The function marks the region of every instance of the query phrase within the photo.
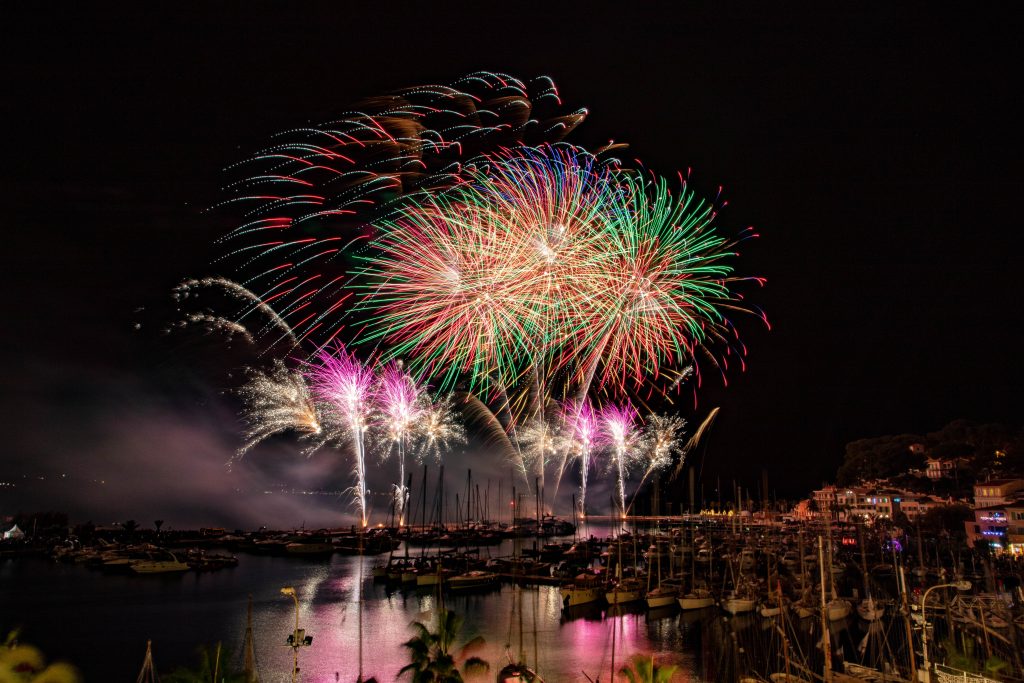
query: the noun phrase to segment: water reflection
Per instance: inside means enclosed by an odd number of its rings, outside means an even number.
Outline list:
[[[335,555],[328,562],[281,557],[242,556],[236,568],[208,574],[189,574],[169,579],[107,575],[80,567],[26,559],[0,564],[0,601],[4,604],[2,628],[13,625],[8,618],[25,625],[25,638],[80,665],[89,681],[132,677],[137,673],[148,637],[153,639],[157,668],[166,672],[181,664],[195,664],[195,647],[222,640],[240,662],[244,634],[247,596],[252,593],[256,652],[263,682],[290,681],[292,651],[284,643],[296,624],[294,602],[279,592],[283,586],[294,586],[298,598],[300,627],[313,637],[312,646],[299,652],[302,681],[355,681],[359,669],[360,601],[362,597],[362,671],[383,681],[393,680],[408,658],[402,645],[412,634],[409,625],[415,620],[431,624],[441,605],[464,615],[463,641],[481,634],[487,643],[480,655],[492,664],[492,673],[521,655],[549,681],[584,681],[582,673],[607,680],[613,660],[618,667],[636,652],[650,652],[692,674],[700,656],[693,637],[700,616],[675,610],[648,613],[643,605],[608,608],[582,606],[564,614],[557,586],[519,588],[504,584],[492,592],[441,596],[431,590],[401,589],[373,582],[370,572],[374,559]],[[124,625],[112,634],[110,624]]]

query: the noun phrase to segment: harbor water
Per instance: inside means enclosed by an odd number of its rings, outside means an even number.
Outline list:
[[[362,641],[362,674],[384,682],[394,680],[409,657],[402,644],[414,634],[409,623],[418,620],[430,626],[441,603],[465,618],[461,641],[480,635],[487,643],[479,655],[491,664],[490,681],[503,665],[521,656],[548,681],[611,680],[612,665],[617,669],[634,653],[654,654],[658,662],[676,664],[689,681],[701,682],[700,645],[702,623],[715,615],[669,611],[649,613],[644,607],[609,616],[606,607],[565,613],[557,586],[533,586],[520,589],[506,583],[488,592],[453,595],[422,589],[401,589],[372,581],[371,567],[388,556],[362,558],[340,555],[316,559],[241,554],[238,566],[213,572],[158,576],[110,574],[40,557],[0,561],[0,628],[22,627],[22,640],[40,646],[49,658],[69,660],[83,672],[86,681],[134,680],[143,660],[147,640],[152,640],[154,661],[160,674],[198,662],[197,647],[222,642],[236,665],[241,661],[248,597],[252,596],[255,651],[261,682],[291,681],[292,651],[284,642],[295,626],[295,604],[280,588],[293,586],[298,598],[298,623],[314,641],[299,652],[300,681],[356,681]],[[494,556],[511,553],[510,541],[490,550]]]

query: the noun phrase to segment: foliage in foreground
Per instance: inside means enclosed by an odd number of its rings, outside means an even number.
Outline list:
[[[46,665],[45,657],[38,648],[18,642],[18,631],[14,630],[9,634],[0,652],[0,683],[80,683],[81,679],[76,669],[69,664],[61,662]]]
[[[630,664],[620,669],[619,674],[631,683],[669,683],[678,667],[674,665],[656,665],[653,655],[649,656],[641,654],[637,654],[632,657]]]
[[[412,683],[463,683],[463,677],[478,673],[483,673],[489,670],[489,664],[481,658],[472,655],[484,645],[484,639],[478,636],[465,643],[456,653],[452,651],[458,638],[464,621],[462,617],[445,609],[441,609],[437,615],[437,627],[433,632],[425,625],[420,622],[414,622],[410,625],[418,634],[402,645],[409,650],[411,661],[399,671],[398,677],[410,672]]]

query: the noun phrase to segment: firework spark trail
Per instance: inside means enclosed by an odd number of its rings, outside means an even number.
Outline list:
[[[381,373],[374,392],[375,403],[379,406],[388,441],[395,446],[399,463],[399,479],[394,488],[395,494],[395,513],[399,526],[404,525],[407,490],[405,482],[405,472],[407,448],[410,435],[414,433],[420,420],[425,417],[424,410],[425,391],[402,367],[400,363],[392,362],[386,365]]]
[[[184,328],[195,325],[201,325],[205,327],[208,333],[221,332],[229,336],[240,335],[247,343],[254,343],[254,338],[246,327],[232,320],[219,316],[203,313],[190,313],[172,325],[173,327]],[[169,333],[170,329],[165,329],[164,333]]]
[[[359,511],[361,527],[366,527],[368,520],[367,506],[365,433],[369,425],[371,414],[371,397],[374,379],[372,371],[358,360],[354,354],[348,351],[340,343],[332,350],[322,350],[313,362],[306,365],[305,373],[312,386],[315,396],[329,406],[329,410],[340,424],[344,425],[347,438],[352,442],[354,453],[354,473],[356,482],[353,488],[355,501]]]
[[[308,456],[337,437],[337,431],[315,400],[302,374],[289,369],[279,360],[268,370],[252,370],[250,379],[237,391],[245,403],[242,414],[247,426],[245,433],[246,442],[237,452],[233,460],[240,458],[258,444],[275,435],[290,431],[298,434],[300,439],[310,443],[304,450]]]
[[[711,410],[691,437],[682,448],[680,461],[672,475],[673,480],[682,473],[683,467],[686,457],[701,441],[706,433],[710,431],[712,425],[720,410],[719,406]],[[698,474],[698,478],[702,477],[703,457],[701,463],[701,470]]]
[[[464,392],[458,392],[452,395],[456,396],[464,414],[468,421],[483,429],[485,437],[485,442],[500,448],[504,459],[513,464],[524,477],[524,481],[528,479],[524,458],[519,447],[514,426],[507,430],[492,408],[486,404],[476,395]]]
[[[240,326],[242,321],[253,312],[258,311],[266,316],[270,324],[278,328],[282,334],[271,346],[286,337],[291,341],[293,347],[298,345],[298,341],[293,330],[284,319],[261,297],[237,282],[222,277],[210,277],[199,279],[188,279],[178,284],[173,291],[174,298],[179,302],[199,294],[195,291],[202,288],[217,288],[236,299],[246,302],[249,306],[232,322]]]
[[[649,476],[655,472],[669,467],[677,453],[681,456],[680,467],[686,458],[680,440],[686,424],[684,420],[675,415],[650,414],[646,420],[638,449],[640,453],[640,461],[645,465],[645,470],[634,492],[627,513],[631,510],[642,487]]]
[[[618,493],[619,515],[624,518],[626,510],[625,499],[625,480],[638,455],[638,437],[635,424],[637,413],[630,403],[620,405],[609,404],[602,409],[599,416],[600,424],[611,453],[611,465],[616,471]]]

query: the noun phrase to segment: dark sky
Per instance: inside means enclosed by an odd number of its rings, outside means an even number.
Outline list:
[[[592,114],[571,140],[593,144],[612,138],[630,143],[632,154],[666,175],[691,167],[698,188],[724,187],[729,204],[719,224],[734,231],[753,224],[763,238],[743,245],[742,271],[767,277],[769,286],[755,295],[773,322],[769,334],[752,317],[741,326],[750,351],[747,373],[731,373],[727,390],[710,377],[694,419],[721,405],[721,415],[708,446],[706,472],[758,483],[762,466],[780,493],[800,493],[833,476],[846,441],[889,433],[932,431],[957,417],[1020,424],[1020,269],[1021,120],[1018,17],[994,8],[941,14],[933,6],[762,7],[708,9],[685,3],[621,3],[607,12],[594,3],[188,3],[101,5],[23,3],[6,7],[0,43],[5,157],[2,172],[4,421],[0,471],[14,477],[75,466],[82,477],[115,469],[122,481],[165,476],[138,464],[183,451],[176,429],[203,432],[214,454],[233,448],[233,409],[215,399],[220,380],[206,380],[195,351],[157,345],[133,329],[139,307],[159,311],[175,281],[211,272],[212,242],[227,227],[200,210],[218,200],[224,169],[286,127],[328,119],[356,99],[417,83],[446,83],[477,69],[553,77],[570,107],[587,106]],[[153,434],[147,445],[125,446],[128,434]],[[37,507],[61,507],[60,494],[49,494]]]

